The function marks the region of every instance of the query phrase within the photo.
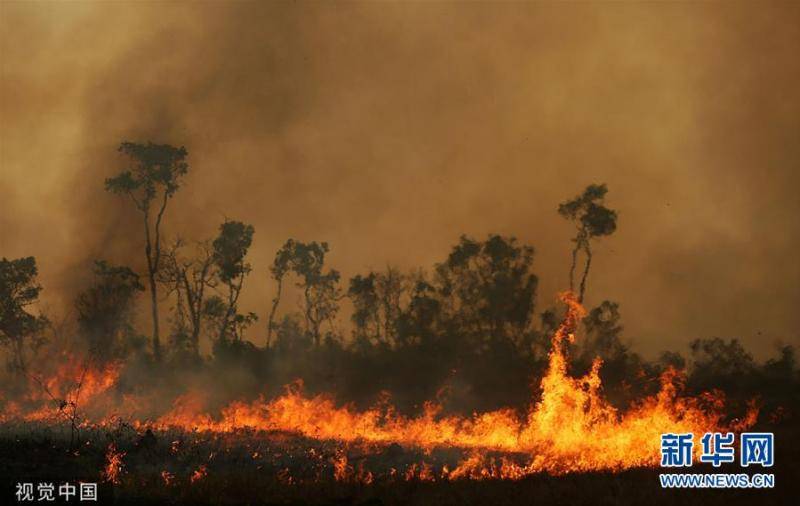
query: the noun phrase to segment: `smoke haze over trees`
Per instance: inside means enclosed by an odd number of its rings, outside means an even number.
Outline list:
[[[650,358],[708,336],[737,337],[759,360],[771,355],[777,342],[798,344],[797,187],[800,64],[795,56],[800,14],[797,4],[733,5],[721,11],[709,5],[615,6],[523,4],[457,6],[283,3],[208,5],[95,3],[78,5],[2,2],[2,30],[0,227],[5,258],[36,257],[43,304],[62,314],[72,310],[75,296],[94,282],[91,273],[96,258],[131,267],[149,290],[141,214],[123,198],[102,192],[103,181],[126,168],[115,148],[123,139],[185,145],[193,164],[166,211],[164,233],[191,243],[213,238],[227,216],[251,225],[257,230],[247,256],[252,267],[239,301],[240,313],[257,312],[261,318],[247,333],[261,347],[276,286],[267,282],[274,254],[288,238],[331,245],[326,261],[346,279],[390,264],[405,272],[442,262],[462,234],[479,241],[492,232],[535,247],[539,305],[565,287],[574,233],[552,209],[593,182],[606,182],[612,191],[609,205],[620,215],[620,230],[596,243],[585,302],[593,308],[607,298],[620,304],[627,339]],[[290,281],[279,305],[295,306],[295,280]],[[138,304],[137,328],[152,320],[148,305]]]
[[[400,409],[412,411],[434,397],[455,411],[486,410],[525,405],[531,395],[531,386],[545,371],[552,332],[563,308],[538,299],[534,248],[512,237],[490,234],[484,239],[462,236],[443,261],[408,271],[392,266],[355,275],[346,282],[327,259],[332,247],[326,242],[287,240],[276,253],[268,280],[252,280],[249,253],[256,232],[254,226],[227,218],[219,225],[217,237],[188,246],[180,239],[169,241],[158,232],[166,204],[178,186],[172,181],[174,160],[180,160],[185,174],[187,150],[149,143],[124,145],[142,148],[140,180],[125,171],[106,185],[125,194],[141,189],[141,196],[131,198],[143,215],[152,321],[151,332],[137,330],[133,317],[139,293],[145,290],[138,273],[127,266],[96,260],[93,283],[78,294],[74,303],[77,327],[73,330],[55,329],[46,316],[29,313],[41,294],[34,257],[0,262],[1,329],[9,373],[19,381],[28,376],[27,362],[46,362],[70,350],[89,363],[125,363],[121,392],[154,382],[177,389],[185,388],[184,374],[204,378],[220,400],[235,395],[264,393],[300,379],[312,391],[333,392],[342,399],[368,404],[390,391]],[[572,373],[584,375],[599,357],[603,362],[601,374],[608,396],[620,406],[653,391],[660,375],[669,368],[689,368],[689,389],[700,391],[720,387],[742,404],[757,393],[773,414],[791,401],[799,379],[794,347],[782,346],[777,357],[759,365],[737,340],[699,339],[691,343],[689,360],[679,352],[665,350],[658,361],[647,361],[623,343],[620,303],[604,300],[582,319],[581,340],[572,345]],[[603,204],[609,188],[604,184],[591,184],[576,198],[562,202],[555,210],[576,225],[569,279],[574,289],[578,251],[586,254],[578,297],[587,293],[592,241],[616,232],[618,215]],[[258,329],[263,347],[245,338],[245,331],[259,320],[256,311],[241,312],[240,299],[246,281],[275,283],[277,296],[262,306],[269,314],[267,325]],[[156,194],[155,180],[166,185],[153,229],[149,228],[150,203]],[[280,302],[287,282],[293,282],[298,296],[294,305]],[[167,344],[161,346],[158,319],[171,321]],[[338,324],[345,300],[349,300],[349,331]],[[78,407],[72,406],[73,426]]]

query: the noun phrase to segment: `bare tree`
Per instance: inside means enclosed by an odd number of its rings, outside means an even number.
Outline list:
[[[177,301],[177,311],[180,326],[184,326],[187,310],[189,326],[188,330],[189,344],[193,353],[199,356],[199,340],[204,318],[204,306],[208,296],[208,289],[214,289],[218,284],[216,277],[217,271],[215,261],[214,250],[209,241],[198,242],[194,246],[194,254],[187,257],[180,254],[185,244],[179,239],[166,251],[164,266],[160,275],[160,280],[169,286],[171,291],[175,293]],[[184,299],[186,309],[184,311]]]
[[[64,398],[61,398],[52,393],[46,382],[40,377],[35,374],[29,373],[28,377],[37,384],[42,391],[49,397],[51,401],[58,406],[58,413],[66,422],[70,424],[70,450],[79,446],[81,421],[79,407],[81,391],[87,374],[92,362],[91,356],[84,359],[81,369],[80,375],[76,380],[73,388],[65,394]]]

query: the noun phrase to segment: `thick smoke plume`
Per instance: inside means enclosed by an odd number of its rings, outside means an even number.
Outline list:
[[[251,258],[254,269],[243,306],[264,316],[274,289],[266,280],[269,261],[286,237],[330,242],[330,262],[347,276],[389,263],[408,268],[439,262],[463,232],[480,238],[489,232],[512,234],[535,246],[542,301],[566,285],[570,231],[554,212],[556,203],[592,181],[605,181],[620,215],[620,232],[600,246],[588,302],[618,300],[625,315],[626,333],[641,351],[652,353],[710,335],[741,338],[748,348],[768,354],[776,340],[797,343],[798,311],[798,149],[800,61],[796,58],[800,10],[792,4],[680,5],[556,5],[236,3],[232,5],[3,3],[0,7],[1,80],[0,221],[4,257],[37,256],[45,304],[58,313],[68,312],[96,257],[143,268],[137,217],[125,203],[102,192],[102,180],[122,166],[115,148],[123,139],[184,144],[190,152],[191,175],[169,211],[167,233],[194,239],[210,237],[225,217],[245,220],[257,229]]]

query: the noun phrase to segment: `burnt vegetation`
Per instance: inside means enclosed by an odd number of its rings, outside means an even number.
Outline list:
[[[406,272],[392,266],[344,278],[326,258],[333,246],[326,242],[289,239],[274,255],[267,279],[254,278],[248,253],[257,230],[245,222],[226,218],[215,236],[187,242],[169,224],[169,205],[190,172],[186,149],[160,144],[123,142],[119,149],[128,168],[105,181],[106,190],[118,194],[141,215],[144,272],[114,263],[116,259],[97,259],[68,319],[57,320],[36,310],[42,288],[37,282],[37,261],[32,257],[0,260],[0,344],[5,349],[7,374],[0,407],[28,387],[40,368],[57,363],[67,352],[89,364],[122,363],[116,396],[145,391],[159,391],[165,407],[189,385],[206,389],[218,406],[232,399],[279,394],[285,386],[301,378],[307,392],[332,392],[339,401],[369,407],[387,391],[401,412],[417,413],[425,401],[437,398],[447,412],[466,413],[527,406],[546,367],[550,338],[564,309],[540,301],[534,248],[508,236],[462,237],[439,263]],[[571,373],[586,374],[596,356],[604,361],[600,372],[606,396],[619,408],[657,390],[660,375],[670,367],[687,371],[684,388],[692,394],[716,389],[725,396],[739,414],[753,401],[760,406],[759,424],[768,430],[792,425],[799,404],[800,376],[793,346],[779,346],[774,357],[759,364],[737,339],[713,337],[694,341],[688,350],[666,351],[656,360],[647,360],[631,349],[623,339],[623,307],[606,299],[588,310],[572,352]],[[235,484],[278,502],[335,496],[344,501],[359,499],[402,503],[415,496],[418,502],[442,503],[464,496],[453,483],[424,492],[435,499],[418,500],[419,488],[435,488],[435,484],[384,483],[359,485],[314,483],[299,491],[297,471],[292,479],[280,473],[292,466],[271,464],[241,473],[217,473],[197,487],[169,481],[170,474],[192,476],[210,449],[231,466],[265,451],[280,452],[280,445],[231,450],[226,440],[184,442],[183,435],[165,435],[152,442],[122,421],[113,434],[79,430],[80,399],[54,400],[64,404],[70,428],[69,451],[84,445],[82,460],[72,461],[65,455],[50,463],[43,475],[61,475],[65,465],[75,477],[95,474],[108,438],[128,446],[131,467],[152,457],[168,466],[142,473],[159,486],[153,497],[130,488],[121,501],[167,500],[178,487],[184,500],[222,502],[244,498]],[[594,183],[555,210],[575,227],[568,283],[582,301],[588,291],[594,243],[615,232],[619,215],[607,205],[608,187]],[[571,477],[561,483],[545,476],[527,480],[525,487],[576,503],[570,487],[580,486],[584,479],[601,488],[606,477]],[[52,455],[38,444],[60,449],[57,435],[48,432],[23,441],[3,439],[9,454]],[[252,283],[271,283],[273,295],[258,314],[241,309],[241,294]],[[170,440],[196,446],[178,460],[168,447]],[[135,325],[137,310],[146,304],[151,328]],[[469,492],[476,503],[494,497],[485,489]],[[525,492],[502,490],[511,504],[525,497]],[[333,448],[313,458],[326,463],[336,455]],[[624,499],[631,503],[653,499],[644,492]],[[642,473],[634,470],[617,479],[635,481]]]

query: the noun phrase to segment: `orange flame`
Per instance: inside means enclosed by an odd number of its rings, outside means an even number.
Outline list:
[[[121,477],[124,467],[123,458],[126,453],[118,451],[114,443],[110,443],[108,447],[106,455],[106,465],[102,474],[104,479],[107,481],[117,485],[121,483]]]
[[[681,375],[676,371],[669,369],[661,376],[661,388],[657,395],[643,399],[622,414],[602,396],[600,373],[603,361],[596,359],[586,376],[575,378],[567,374],[566,343],[575,341],[574,332],[585,312],[572,293],[564,293],[561,298],[568,308],[564,321],[553,336],[548,368],[541,382],[539,401],[529,407],[526,415],[521,417],[512,408],[466,416],[444,416],[438,403],[427,402],[420,416],[409,417],[399,414],[392,406],[383,404],[360,412],[349,406],[337,406],[328,395],[304,396],[300,382],[288,387],[286,394],[271,400],[262,397],[250,403],[236,401],[223,408],[218,418],[202,411],[203,397],[190,393],[178,398],[173,409],[155,422],[155,428],[229,432],[244,428],[260,430],[293,432],[308,437],[342,442],[393,443],[430,450],[441,445],[472,450],[469,456],[451,471],[444,467],[439,477],[443,479],[480,478],[514,479],[540,472],[555,474],[580,471],[612,470],[658,465],[660,434],[669,432],[698,433],[722,430],[722,400],[708,406],[708,398],[679,396]],[[87,377],[80,396],[97,397],[115,383],[119,369],[113,367]],[[373,476],[360,465],[356,470],[341,452],[332,460],[335,480],[371,482]],[[399,473],[407,479],[430,480],[437,478],[431,466],[421,462]],[[122,466],[121,455],[111,445],[106,475],[112,480],[117,479]],[[488,457],[490,451],[512,452],[528,456],[526,464]],[[757,411],[753,405],[746,418],[726,428],[740,431],[754,423]],[[208,469],[202,466],[190,476],[191,483],[203,479]]]
[[[71,415],[78,411],[84,412],[93,406],[102,408],[103,402],[99,402],[103,395],[117,384],[121,367],[121,363],[112,363],[99,367],[94,367],[87,362],[83,362],[74,357],[66,357],[55,372],[45,377],[33,374],[29,378],[35,385],[30,389],[30,393],[24,402],[44,404],[38,409],[26,413],[21,417],[26,421],[48,421]]]
[[[190,483],[194,484],[199,481],[206,477],[208,473],[207,467],[204,463],[195,470],[190,477]]]
[[[548,370],[541,384],[541,400],[530,408],[526,419],[522,420],[510,409],[478,414],[471,417],[440,416],[439,405],[427,403],[421,416],[410,418],[399,415],[390,407],[357,412],[348,407],[337,407],[329,396],[305,397],[298,386],[289,388],[286,394],[270,401],[261,398],[252,403],[234,402],[224,408],[220,420],[188,409],[197,401],[190,397],[179,399],[174,410],[160,419],[156,425],[215,431],[230,431],[245,427],[296,432],[312,438],[385,443],[394,442],[428,449],[437,446],[444,446],[528,453],[531,457],[529,465],[522,467],[506,462],[489,469],[480,453],[476,453],[448,474],[451,478],[485,476],[513,477],[543,471],[554,473],[597,470],[618,470],[632,467],[657,465],[660,434],[670,432],[688,432],[701,433],[720,429],[721,415],[719,410],[702,409],[700,399],[678,397],[678,373],[671,369],[663,374],[659,394],[643,400],[622,415],[601,396],[600,359],[596,359],[589,373],[580,379],[568,376],[564,344],[574,340],[574,330],[585,313],[573,295],[568,293],[560,297],[567,305],[567,316],[553,337]],[[353,471],[343,456],[335,465],[336,479],[349,479]],[[425,480],[431,474],[424,466],[407,469],[406,473]],[[754,421],[753,414],[745,423]]]

